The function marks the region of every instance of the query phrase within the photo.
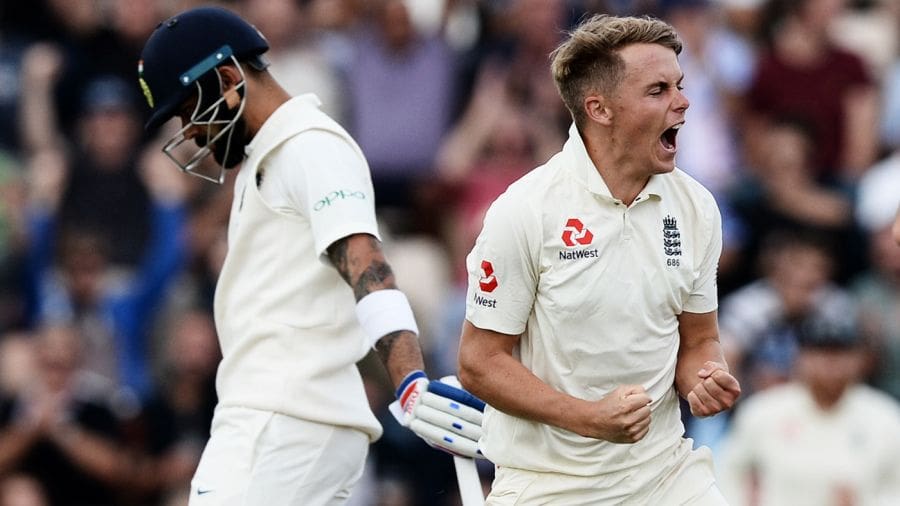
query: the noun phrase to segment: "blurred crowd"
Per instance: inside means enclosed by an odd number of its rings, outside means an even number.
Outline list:
[[[884,0],[235,0],[219,2],[254,23],[270,40],[271,73],[293,94],[314,93],[359,142],[370,164],[387,255],[416,312],[429,370],[435,375],[453,374],[465,303],[465,257],[475,240],[486,207],[507,185],[561,149],[570,120],[550,77],[548,56],[567,29],[588,13],[652,14],[673,23],[686,45],[680,57],[690,109],[678,139],[677,165],[712,190],[723,212],[725,246],[719,271],[721,338],[745,393],[734,413],[701,420],[685,419],[688,435],[713,448],[720,467],[742,461],[729,443],[734,419],[748,400],[803,378],[802,324],[818,317],[850,323],[858,359],[844,369],[842,390],[870,388],[879,407],[896,411],[900,396],[900,251],[889,232],[900,201],[900,1]],[[160,19],[203,2],[184,0],[34,0],[0,5],[0,506],[97,505],[183,505],[215,405],[214,376],[219,356],[211,300],[224,253],[233,170],[222,188],[182,174],[159,150],[166,133],[142,130],[148,111],[136,81],[137,59],[144,42]],[[395,423],[386,412],[394,394],[379,364],[370,357],[360,363],[373,407],[385,426],[385,436],[371,448],[369,466],[352,505],[458,505],[452,461]],[[850,485],[836,488],[845,504],[865,504]],[[826,354],[825,371],[838,366],[838,353]],[[900,434],[900,424],[889,417],[886,433]],[[858,445],[852,453],[865,461],[868,446]],[[487,464],[480,469],[487,484],[493,471]]]

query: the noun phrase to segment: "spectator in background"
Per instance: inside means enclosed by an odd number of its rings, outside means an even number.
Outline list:
[[[36,363],[34,349],[34,335],[26,332],[11,332],[0,335],[0,399],[12,399],[24,391],[33,381]],[[32,476],[0,469],[0,506],[49,506],[46,496],[41,484]],[[2,442],[0,442],[0,460],[4,459]],[[0,428],[0,441],[3,440],[5,431]]]
[[[557,92],[551,75],[549,54],[556,48],[571,21],[565,0],[511,0],[494,12],[491,21],[494,26],[478,71],[475,85],[470,94],[470,104],[483,104],[492,100],[502,100],[519,110],[519,114],[529,123],[535,134],[532,138],[536,141],[534,157],[540,161],[547,161],[564,141],[571,118]]]
[[[816,154],[822,145],[816,144],[815,125],[796,117],[787,116],[763,121],[764,129],[758,135],[764,150],[757,154],[754,165],[748,166],[745,176],[728,196],[730,206],[742,229],[742,265],[755,266],[763,237],[771,230],[813,231],[824,236],[831,236],[842,247],[831,252],[838,258],[834,266],[836,279],[845,280],[859,268],[861,254],[860,239],[852,219],[851,195],[849,191],[825,180],[816,166]],[[744,274],[752,274],[752,270],[745,269]]]
[[[27,195],[24,172],[11,154],[0,150],[0,332],[24,326],[27,320],[26,280],[24,275],[27,249],[27,238],[25,214]]]
[[[768,0],[712,0],[721,10],[724,24],[729,32],[749,46],[757,49],[763,7]],[[742,68],[747,65],[755,65],[755,62],[732,62]],[[745,76],[750,79],[751,75]]]
[[[900,203],[900,151],[869,169],[859,183],[856,202],[856,219],[865,231],[868,245],[868,268],[855,278],[850,286],[853,295],[859,303],[861,314],[861,327],[872,340],[875,348],[876,366],[871,379],[873,384],[900,400],[900,309],[900,251],[892,235],[897,208]]]
[[[13,474],[6,476],[0,477],[0,505],[5,506],[50,506],[46,494],[37,480],[30,476],[23,474]]]
[[[732,430],[723,444],[723,452],[717,464],[724,493],[734,506],[757,504],[770,506],[783,505],[849,505],[900,504],[900,467],[896,464],[900,451],[900,407],[894,399],[862,383],[867,356],[865,346],[852,314],[843,312],[804,320],[797,335],[800,346],[792,382],[750,396],[736,412]]]
[[[94,1],[36,0],[28,3],[29,16],[34,40],[53,46],[61,54],[58,72],[50,86],[52,99],[49,103],[59,123],[51,127],[74,137],[73,130],[80,115],[79,104],[86,84],[95,77],[106,74],[117,75],[121,78],[133,79],[133,65],[126,70],[120,66],[125,57],[119,52],[122,48],[113,31],[108,28],[102,7],[105,3]],[[23,86],[22,92],[27,92],[29,87]],[[131,54],[132,61],[136,55]]]
[[[833,269],[833,256],[830,242],[817,234],[788,231],[775,231],[767,236],[759,259],[762,275],[759,279],[735,291],[723,300],[720,312],[720,328],[727,361],[731,365],[747,392],[761,391],[789,380],[796,352],[796,324],[819,311],[834,313],[844,313],[853,306],[849,294],[831,281]]]
[[[345,101],[347,84],[344,76],[328,50],[314,18],[310,1],[286,0],[244,0],[241,10],[249,21],[265,34],[270,46],[269,57],[274,75],[293,96],[312,92],[322,101],[322,110],[343,124],[348,120],[347,115],[348,105]]]
[[[20,145],[18,131],[17,112],[21,90],[19,79],[21,71],[21,58],[26,46],[23,34],[11,32],[13,25],[6,19],[4,10],[8,8],[5,1],[0,7],[0,150],[17,150]]]
[[[95,230],[110,242],[111,261],[114,265],[132,267],[138,263],[145,248],[150,219],[151,198],[144,182],[138,172],[137,159],[140,153],[141,116],[136,109],[136,99],[131,92],[133,88],[119,78],[104,76],[88,83],[82,102],[81,115],[78,120],[78,141],[69,160],[68,177],[59,212],[61,229],[80,228]]]
[[[829,28],[845,7],[847,0],[769,0],[765,7],[761,28],[765,31],[766,50],[762,53],[753,82],[747,94],[744,112],[748,118],[744,126],[752,149],[768,151],[772,148],[757,138],[769,125],[763,119],[779,115],[793,115],[814,126],[812,145],[816,147],[812,164],[818,177],[835,182],[854,182],[875,160],[878,154],[878,91],[860,56],[835,47],[829,37]]]
[[[121,439],[120,418],[115,405],[114,390],[108,382],[80,367],[83,352],[76,328],[68,326],[49,326],[39,330],[35,347],[37,368],[31,381],[21,390],[0,400],[0,474],[11,471],[22,472],[35,477],[53,505],[98,506],[118,504],[115,490],[127,482],[131,468]]]
[[[134,77],[134,67],[144,41],[152,32],[159,20],[165,17],[166,9],[173,3],[165,0],[143,0],[139,2],[128,0],[111,0],[101,7],[107,31],[111,31],[114,47],[107,48],[108,53],[101,55],[108,60],[105,64],[102,73],[125,78],[130,85]]]
[[[67,176],[63,162],[56,163],[49,157],[35,157],[29,170],[35,183],[29,201],[29,225],[31,241],[29,252],[29,282],[36,295],[35,319],[37,323],[72,323],[82,329],[88,369],[108,378],[142,399],[150,392],[148,333],[171,282],[183,267],[185,220],[185,184],[179,174],[149,155],[140,171],[153,202],[150,210],[152,227],[142,261],[132,275],[120,276],[111,267],[111,258],[107,250],[109,238],[86,229],[76,228],[62,232],[58,225],[57,207],[61,199],[61,180]],[[116,209],[107,209],[107,214],[116,215]],[[102,207],[104,201],[95,204]]]
[[[24,388],[31,381],[35,364],[33,349],[33,336],[30,332],[20,331],[13,331],[0,335],[0,396],[13,396]]]
[[[649,13],[656,14],[658,10],[657,0],[602,0],[598,1],[589,1],[585,3],[599,4],[601,8],[594,12],[609,12],[618,15],[641,15]]]
[[[214,324],[210,313],[198,310],[183,310],[167,327],[159,366],[157,388],[138,419],[138,454],[144,457],[145,472],[138,473],[138,489],[156,504],[162,500],[180,498],[186,502],[190,491],[190,481],[208,437],[216,402],[215,375],[220,355]]]
[[[434,159],[442,139],[451,123],[454,106],[454,55],[443,38],[437,35],[425,36],[417,32],[403,0],[378,0],[373,2],[371,14],[359,28],[355,42],[355,57],[348,73],[351,110],[350,129],[368,159],[380,214],[395,233],[407,233],[429,225],[403,223],[411,216],[418,220],[430,220],[435,211],[429,203],[420,201],[420,188],[434,173]],[[405,211],[387,216],[384,212],[385,207]]]
[[[52,90],[60,75],[64,56],[55,46],[39,43],[28,50],[24,60],[22,123],[27,155],[31,157],[51,157],[63,161],[65,168],[64,188],[58,213],[61,230],[70,227],[93,229],[101,234],[113,248],[110,252],[112,263],[124,267],[134,267],[140,259],[149,222],[149,196],[135,168],[140,146],[142,117],[137,110],[137,97],[133,86],[111,75],[96,78],[88,82],[79,101],[79,112],[73,139],[67,140],[54,113]]]

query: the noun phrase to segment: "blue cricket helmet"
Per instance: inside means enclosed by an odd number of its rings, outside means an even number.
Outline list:
[[[144,46],[138,66],[139,84],[151,110],[151,115],[146,124],[147,129],[157,128],[171,118],[180,104],[190,96],[195,81],[231,56],[256,68],[265,68],[266,64],[260,56],[270,48],[267,41],[256,28],[231,11],[216,7],[199,7],[176,15],[160,23],[153,32]]]

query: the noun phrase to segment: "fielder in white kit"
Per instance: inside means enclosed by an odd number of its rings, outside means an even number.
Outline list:
[[[415,320],[405,295],[397,289],[392,272],[382,252],[375,217],[372,185],[365,156],[344,129],[319,110],[315,96],[290,97],[268,72],[261,56],[269,46],[256,29],[226,9],[203,7],[183,12],[161,23],[147,41],[138,70],[141,87],[153,112],[147,127],[155,128],[174,116],[181,117],[182,128],[163,149],[183,171],[222,183],[225,169],[242,165],[235,184],[228,234],[228,253],[217,284],[214,310],[223,358],[217,373],[218,402],[210,438],[192,482],[191,505],[328,505],[344,503],[361,475],[369,445],[383,431],[370,409],[356,364],[374,345],[397,389],[401,421],[431,445],[457,455],[477,457],[482,403],[461,389],[426,379]],[[219,166],[213,175],[203,171],[209,154]],[[193,141],[200,148],[185,153],[186,141]]]
[[[469,282],[467,309],[460,350],[460,378],[464,386],[487,402],[481,450],[498,468],[487,504],[716,505],[726,504],[716,486],[709,449],[694,450],[683,434],[678,394],[687,399],[694,415],[707,416],[732,407],[740,392],[738,383],[728,371],[718,339],[716,271],[722,244],[721,218],[712,194],[674,165],[676,137],[689,105],[681,90],[683,76],[677,60],[682,44],[670,25],[655,19],[594,16],[580,24],[553,54],[553,74],[574,122],[561,152],[511,185],[489,208],[480,237],[467,259]]]

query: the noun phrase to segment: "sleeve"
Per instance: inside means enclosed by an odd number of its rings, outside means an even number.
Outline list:
[[[716,310],[718,306],[717,272],[719,260],[722,250],[722,222],[721,215],[711,194],[707,194],[709,203],[700,220],[708,226],[703,227],[705,238],[698,243],[703,247],[702,254],[698,255],[700,259],[693,288],[684,306],[684,311],[695,313],[706,313]]]
[[[301,133],[286,142],[274,155],[270,165],[287,168],[279,170],[288,204],[299,214],[308,217],[312,231],[316,250],[320,258],[334,241],[350,235],[360,233],[370,234],[380,239],[375,212],[374,192],[368,165],[362,153],[347,139],[326,130],[309,130]]]
[[[524,208],[506,193],[494,202],[486,214],[483,227],[474,247],[467,258],[468,285],[466,307],[466,319],[476,327],[512,335],[523,333],[533,307],[539,275],[540,226],[532,210]]]

